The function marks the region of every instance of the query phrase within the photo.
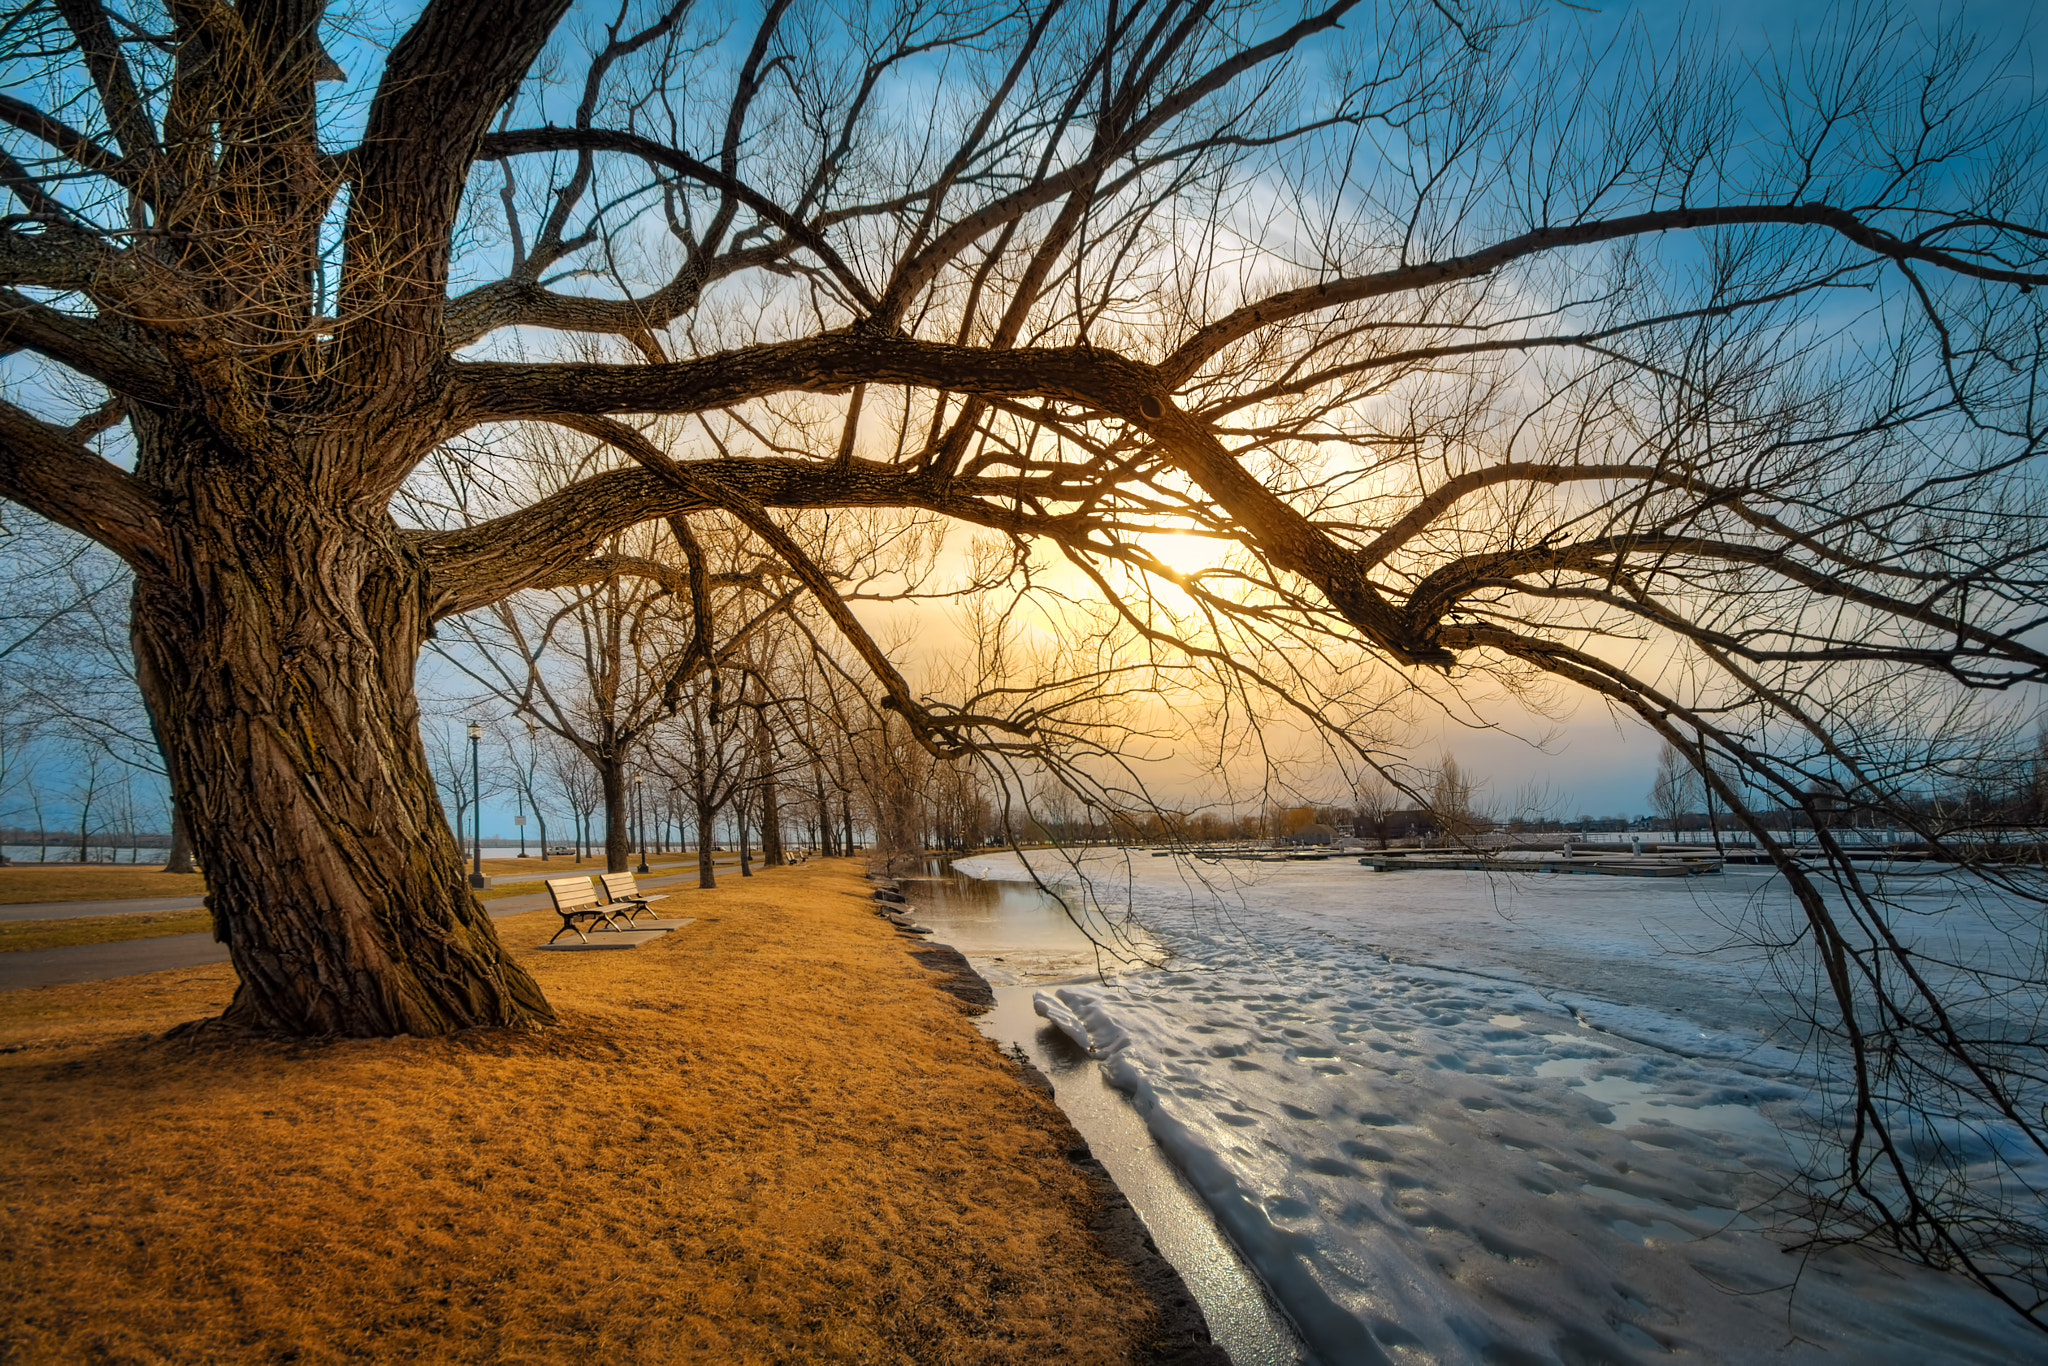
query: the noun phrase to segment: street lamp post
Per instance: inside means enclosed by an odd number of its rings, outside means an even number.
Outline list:
[[[528,738],[528,749],[526,759],[526,767],[523,775],[527,781],[531,781],[535,761],[534,744],[534,726],[531,718],[526,718],[525,727]],[[542,862],[548,862],[549,858],[544,821],[539,819],[537,800],[535,810],[536,823],[539,827],[539,842],[542,848],[539,857]],[[523,849],[523,831],[522,827],[522,851]]]
[[[636,774],[633,779],[635,810],[638,827],[638,838],[640,861],[636,872],[644,875],[649,872],[646,847],[647,839],[644,794],[644,774]]]
[[[472,764],[473,836],[473,869],[469,882],[473,888],[483,889],[486,883],[481,871],[481,837],[480,833],[481,813],[480,769],[479,755],[482,726],[472,721],[466,729],[470,743]]]

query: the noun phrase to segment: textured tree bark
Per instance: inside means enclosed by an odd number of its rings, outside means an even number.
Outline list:
[[[196,870],[189,833],[186,826],[182,805],[173,797],[171,805],[170,849],[162,872],[188,874]]]
[[[462,855],[439,804],[419,735],[414,675],[417,652],[429,628],[426,579],[382,513],[354,517],[291,480],[250,478],[241,454],[212,449],[173,452],[184,495],[165,555],[138,569],[132,629],[140,684],[160,737],[193,846],[207,874],[214,927],[242,980],[224,1018],[232,1024],[298,1035],[436,1035],[468,1027],[546,1022],[554,1016],[536,982],[503,955],[489,918],[465,885]]]
[[[781,866],[785,856],[782,834],[777,785],[771,776],[764,778],[762,793],[761,854],[765,866]]]
[[[756,750],[760,764],[760,846],[763,867],[781,866],[784,861],[780,814],[775,768],[775,757],[765,713],[756,711]]]
[[[714,844],[713,832],[716,810],[707,800],[700,797],[695,803],[697,820],[699,889],[716,889],[713,848]]]
[[[592,761],[600,776],[606,825],[605,842],[606,871],[614,873],[629,871],[630,865],[630,829],[627,802],[625,765],[622,757],[612,754],[595,756]]]
[[[733,809],[740,863],[741,877],[752,877],[748,821],[748,796],[743,792],[734,799]]]

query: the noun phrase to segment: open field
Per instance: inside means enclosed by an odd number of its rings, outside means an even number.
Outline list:
[[[166,1028],[219,1010],[234,987],[226,965],[0,995],[0,1361],[111,1361],[1116,1361],[1128,1359],[1151,1311],[1088,1230],[1092,1195],[1064,1153],[1077,1139],[868,910],[865,885],[849,863],[812,863],[678,898],[696,922],[633,952],[532,953],[555,919],[544,911],[497,922],[563,1016],[557,1028],[445,1038],[284,1044],[211,1032],[165,1039]]]
[[[485,857],[482,861],[483,872],[488,876],[531,874],[536,880],[569,875],[576,872],[601,873],[606,869],[605,857],[600,851],[595,856],[579,860],[560,855],[551,855],[545,862],[536,855],[523,859],[515,857]],[[649,853],[647,857],[651,867],[671,873],[696,867],[697,855],[693,849],[681,852]],[[737,868],[739,855],[735,848],[716,852],[713,859],[721,867],[729,864]],[[758,869],[763,864],[757,848],[753,853],[753,862]],[[629,865],[638,868],[639,854],[629,855]]]
[[[213,927],[210,912],[202,910],[145,912],[75,918],[0,922],[0,953],[126,941],[209,931]]]
[[[551,855],[545,862],[536,855],[523,859],[515,857],[486,857],[481,861],[485,875],[496,876],[529,873],[536,879],[568,875],[575,872],[603,872],[606,866],[604,855],[600,852],[593,857],[580,860],[561,855]],[[661,862],[677,861],[684,856],[654,856]]]
[[[198,874],[166,874],[149,865],[15,865],[0,867],[0,904],[10,904],[205,895],[204,877]]]

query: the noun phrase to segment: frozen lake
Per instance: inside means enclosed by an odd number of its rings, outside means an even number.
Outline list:
[[[1113,980],[1043,987],[1038,1009],[1096,1059],[1325,1363],[1725,1362],[2011,1362],[2048,1360],[2048,1339],[1964,1280],[1854,1250],[1788,1256],[1772,1204],[1799,1155],[1794,1133],[1820,1109],[1798,1038],[1777,1033],[1790,997],[1756,953],[1729,947],[1792,909],[1780,883],[1756,873],[1673,881],[1446,872],[1374,874],[1350,862],[1217,866],[1098,850],[1080,866],[1103,914],[1162,968],[1104,960]],[[1071,950],[979,952],[971,934],[958,945],[1003,984],[1045,981],[1076,966]],[[958,860],[957,871],[1000,882],[1026,876],[1014,854]],[[1075,871],[1046,855],[1042,877],[1072,885]]]
[[[35,863],[44,861],[75,864],[78,858],[79,846],[74,836],[68,843],[60,841],[41,846],[33,845],[0,845],[0,854],[16,863]],[[168,857],[168,849],[148,846],[133,848],[124,845],[117,847],[89,844],[88,853],[93,864],[112,864],[163,865]]]

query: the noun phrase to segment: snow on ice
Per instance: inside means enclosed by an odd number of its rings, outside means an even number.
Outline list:
[[[1736,943],[1791,904],[1773,881],[1745,873],[1673,882],[1449,872],[1374,874],[1348,861],[1232,868],[1096,852],[1080,864],[1092,894],[1113,911],[1130,910],[1173,956],[1166,968],[1040,992],[1038,1011],[1099,1060],[1325,1362],[1612,1363],[1651,1361],[1997,1363],[2048,1360],[2048,1339],[1964,1280],[1854,1249],[1788,1255],[1785,1217],[1772,1211],[1800,1156],[1795,1135],[1819,1117],[1815,1072],[1793,1037],[1776,1037],[1789,989]],[[957,871],[984,878],[1025,877],[1014,854],[959,861]],[[1075,870],[1048,857],[1040,876],[1073,884]]]

